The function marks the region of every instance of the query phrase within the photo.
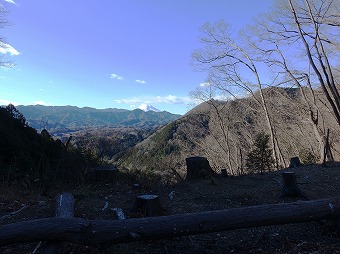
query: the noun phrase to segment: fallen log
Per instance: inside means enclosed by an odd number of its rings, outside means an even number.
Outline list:
[[[129,242],[139,240],[158,239],[162,238],[207,233],[244,228],[311,221],[323,219],[338,219],[340,215],[340,196],[327,199],[278,204],[256,206],[214,211],[201,212],[188,214],[120,220],[111,221],[107,220],[88,220],[77,218],[48,218],[21,222],[0,226],[0,246],[23,242],[37,241],[41,240],[50,241],[60,241],[73,242],[88,245]]]

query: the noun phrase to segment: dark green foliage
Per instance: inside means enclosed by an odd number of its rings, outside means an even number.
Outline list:
[[[247,157],[246,162],[246,167],[250,170],[256,172],[260,172],[262,173],[266,171],[270,171],[272,169],[274,162],[272,155],[272,151],[269,147],[269,138],[271,137],[263,132],[260,133],[255,136],[255,145],[254,143],[255,149],[251,150]]]
[[[157,155],[161,157],[171,154],[173,152],[178,150],[178,146],[172,142],[172,138],[173,139],[178,127],[178,125],[177,121],[173,121],[167,125],[162,129],[158,132],[156,133],[152,139],[155,143],[156,145],[155,150]]]
[[[164,127],[164,128],[154,135],[153,140],[158,143],[164,143],[173,138],[173,135],[176,131],[178,127],[178,125],[176,121],[173,121]]]
[[[304,149],[301,151],[300,152],[299,156],[300,158],[302,163],[306,165],[311,164],[312,164],[316,163],[318,158],[317,157],[314,153],[308,150]]]
[[[75,139],[75,144],[80,151],[90,160],[94,160],[102,165],[106,165],[112,163],[113,157],[121,153],[130,147],[135,145],[144,139],[144,135],[149,135],[150,130],[137,130],[131,129],[128,131],[121,130],[113,128],[112,131],[109,127],[109,129],[103,129],[90,132],[80,135],[78,134]]]
[[[5,108],[9,115],[13,118],[17,120],[17,122],[23,126],[27,126],[26,120],[22,113],[19,112],[14,106],[15,105],[10,104]]]
[[[38,187],[46,187],[58,183],[77,183],[86,165],[86,161],[79,151],[70,147],[66,147],[60,140],[54,140],[45,129],[39,135],[36,130],[28,126],[25,117],[11,104],[4,108],[0,106],[0,182],[7,183],[20,184],[27,188]]]

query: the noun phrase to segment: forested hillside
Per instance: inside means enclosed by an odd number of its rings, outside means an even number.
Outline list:
[[[167,176],[173,176],[177,172],[183,176],[185,172],[185,158],[191,156],[203,156],[207,157],[215,171],[220,172],[224,167],[230,175],[236,175],[253,172],[252,168],[246,167],[247,155],[253,147],[256,135],[261,132],[268,133],[265,116],[257,102],[260,93],[256,93],[255,98],[251,97],[224,102],[212,100],[201,104],[179,119],[170,123],[130,150],[120,159],[120,166],[145,171],[152,171]],[[269,88],[262,92],[265,96],[275,132],[275,137],[282,159],[282,163],[272,166],[272,170],[289,166],[289,161],[291,157],[299,156],[303,163],[314,163],[322,161],[324,154],[324,148],[327,130],[330,129],[330,145],[335,159],[339,160],[340,144],[340,133],[337,123],[330,110],[324,103],[324,97],[321,91],[317,90],[315,95],[317,100],[315,105],[318,109],[318,125],[317,125],[300,89]],[[305,89],[306,98],[311,101],[314,97]]]
[[[27,124],[26,118],[11,104],[6,107],[0,107],[0,173],[1,181],[5,184],[15,184],[30,189],[36,187],[42,187],[46,189],[55,188],[58,183],[67,184],[79,184],[86,168],[95,164],[94,160],[72,145],[70,139],[64,143],[59,140],[54,140],[46,130],[42,130],[41,134]]]

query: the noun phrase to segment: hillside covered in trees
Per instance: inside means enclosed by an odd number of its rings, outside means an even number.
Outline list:
[[[185,158],[192,156],[206,156],[217,173],[226,168],[229,175],[237,175],[254,172],[253,168],[246,165],[247,155],[254,146],[256,135],[262,132],[266,133],[266,119],[256,99],[260,96],[258,92],[254,98],[250,97],[224,102],[213,100],[203,103],[195,108],[179,119],[168,124],[143,141],[132,148],[119,160],[119,164],[123,167],[145,171],[152,171],[167,176],[172,177],[178,173],[183,177],[186,171]],[[273,164],[271,169],[288,167],[290,158],[298,155],[304,164],[322,162],[324,155],[325,133],[330,130],[329,142],[335,160],[339,159],[340,145],[340,135],[338,125],[330,110],[324,103],[324,95],[320,90],[314,91],[318,99],[316,106],[318,110],[318,125],[316,126],[308,106],[300,89],[269,88],[262,92],[266,96],[268,110],[273,117],[273,125],[275,129],[275,137],[282,159],[280,164]],[[305,94],[307,99],[312,99],[312,94]]]
[[[11,104],[6,107],[0,107],[0,173],[1,181],[5,184],[14,184],[29,189],[36,187],[41,187],[46,190],[56,188],[60,184],[79,184],[87,168],[92,165],[95,165],[95,160],[82,152],[71,144],[71,138],[63,143],[58,139],[54,140],[46,130],[42,130],[40,134],[26,123],[26,118]]]
[[[125,128],[133,127],[139,129],[146,128],[148,129],[163,125],[180,117],[180,115],[170,113],[165,111],[161,112],[149,111],[144,111],[140,109],[131,110],[110,108],[106,109],[98,109],[87,107],[80,108],[73,106],[49,106],[37,105],[23,106],[21,105],[16,108],[24,114],[30,126],[38,130],[46,129],[53,135],[60,135],[79,130],[99,127],[102,128],[106,127]]]

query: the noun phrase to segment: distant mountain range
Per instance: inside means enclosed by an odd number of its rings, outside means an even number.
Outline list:
[[[146,127],[154,127],[166,124],[182,116],[164,111],[161,112],[154,108],[147,105],[142,109],[129,110],[112,108],[104,109],[97,109],[89,107],[85,107],[81,108],[73,106],[52,106],[34,105],[24,106],[20,105],[16,107],[25,117],[29,125],[34,128],[40,130],[45,128],[50,132],[65,132],[90,127],[108,126],[113,127],[137,127],[141,128]]]

